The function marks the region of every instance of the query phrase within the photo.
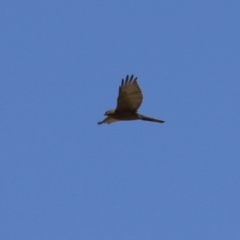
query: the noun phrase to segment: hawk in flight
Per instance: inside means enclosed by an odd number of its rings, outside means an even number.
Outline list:
[[[165,121],[152,118],[139,114],[137,111],[141,104],[143,99],[143,95],[141,90],[137,82],[137,77],[134,78],[134,74],[129,77],[127,74],[125,81],[123,78],[122,81],[121,85],[119,88],[119,92],[117,101],[117,105],[116,109],[105,112],[105,116],[107,116],[103,121],[99,122],[98,123],[98,124],[107,123],[109,124],[118,121],[139,120],[149,121],[154,122],[160,123],[164,123]]]

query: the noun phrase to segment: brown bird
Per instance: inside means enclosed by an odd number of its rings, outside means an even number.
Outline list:
[[[105,116],[107,116],[103,121],[99,122],[98,123],[98,124],[107,123],[109,124],[118,121],[139,120],[149,121],[153,122],[164,123],[165,121],[152,118],[139,114],[137,111],[141,104],[143,99],[143,95],[141,90],[137,82],[137,77],[134,78],[134,74],[133,76],[132,74],[130,78],[127,74],[125,81],[122,78],[122,82],[120,87],[119,88],[119,93],[117,101],[117,105],[116,109],[105,112]]]

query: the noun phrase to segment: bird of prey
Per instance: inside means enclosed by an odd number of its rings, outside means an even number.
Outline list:
[[[125,81],[123,78],[122,81],[121,85],[119,88],[119,92],[117,101],[117,105],[116,109],[107,111],[105,112],[105,116],[107,116],[103,121],[99,122],[98,123],[98,124],[107,123],[109,124],[118,121],[139,120],[149,121],[154,122],[160,123],[164,123],[166,121],[156,119],[139,114],[137,111],[141,104],[143,99],[143,95],[141,90],[137,82],[137,77],[134,78],[134,74],[129,77],[127,74]]]

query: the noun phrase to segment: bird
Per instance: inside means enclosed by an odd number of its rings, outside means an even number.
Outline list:
[[[105,123],[109,123],[107,124],[113,123],[119,121],[140,120],[153,122],[160,123],[164,123],[165,121],[149,117],[138,113],[137,111],[141,105],[143,100],[143,95],[137,81],[137,77],[127,75],[124,81],[124,79],[123,78],[120,86],[117,101],[117,105],[116,109],[106,111],[104,115],[107,116],[103,121],[98,122],[99,125]]]

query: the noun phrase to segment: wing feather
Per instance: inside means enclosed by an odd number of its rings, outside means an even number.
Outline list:
[[[123,78],[119,89],[119,93],[117,101],[117,106],[116,111],[137,111],[141,104],[143,99],[143,95],[141,90],[137,82],[137,77],[134,78],[134,75],[132,75],[131,74],[130,79],[128,75],[127,75],[125,80],[125,82]]]

